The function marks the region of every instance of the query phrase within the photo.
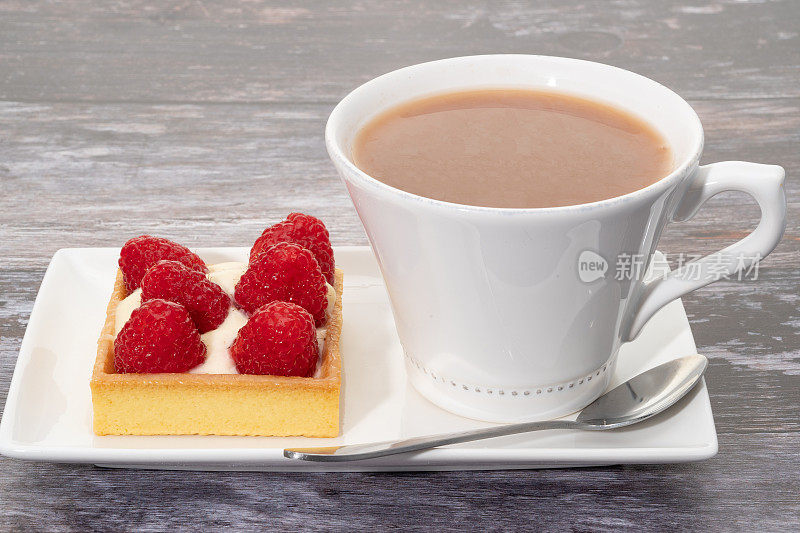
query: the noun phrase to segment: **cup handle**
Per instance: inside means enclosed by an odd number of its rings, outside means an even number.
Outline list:
[[[675,299],[715,281],[751,267],[775,248],[784,233],[786,210],[786,199],[783,184],[786,173],[781,166],[734,161],[728,161],[699,167],[670,217],[670,222],[681,222],[691,219],[706,201],[717,194],[726,191],[740,191],[748,194],[755,199],[761,209],[761,218],[754,231],[739,241],[717,252],[687,264],[681,268],[647,284],[634,312],[627,335],[623,335],[623,341],[633,340],[639,333],[646,322],[661,308]]]

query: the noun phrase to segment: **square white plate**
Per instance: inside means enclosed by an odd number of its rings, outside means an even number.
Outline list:
[[[490,425],[447,413],[422,398],[406,381],[402,353],[382,279],[369,247],[344,247],[335,249],[337,265],[345,271],[344,322],[341,348],[345,367],[342,412],[342,435],[332,439],[200,436],[94,436],[91,426],[92,408],[89,383],[99,333],[114,280],[119,249],[61,249],[55,254],[46,272],[25,334],[0,425],[0,454],[22,459],[148,468],[296,471],[496,469],[694,461],[712,457],[717,451],[717,439],[708,395],[704,382],[676,406],[651,421],[629,428],[606,432],[552,431],[506,437],[355,463],[310,463],[283,458],[284,447],[348,444],[404,438]],[[697,351],[681,301],[664,308],[647,326],[638,339],[622,348],[611,387],[661,362]],[[247,248],[209,248],[196,250],[209,263],[247,259]]]

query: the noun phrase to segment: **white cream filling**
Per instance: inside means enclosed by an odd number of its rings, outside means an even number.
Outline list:
[[[206,361],[188,371],[192,373],[219,374],[237,374],[238,372],[229,350],[239,331],[246,324],[248,316],[231,304],[227,317],[220,326],[201,335],[201,339],[207,350]],[[207,278],[221,287],[233,301],[235,286],[247,268],[247,264],[239,262],[227,262],[209,265]],[[130,318],[133,311],[141,305],[141,289],[137,289],[117,304],[115,315],[115,336]],[[326,284],[327,288],[326,296],[328,301],[326,316],[330,317],[336,301],[336,291],[330,284]],[[320,356],[323,351],[327,327],[318,327],[316,331]],[[319,373],[320,362],[319,360],[315,375]]]
[[[191,373],[212,374],[237,374],[238,372],[229,350],[239,331],[248,321],[248,316],[236,308],[231,307],[226,318],[220,326],[201,335],[201,341],[206,345],[207,353],[205,361],[188,371]]]
[[[229,296],[233,300],[235,287],[241,277],[247,269],[247,263],[239,262],[227,262],[208,265],[208,271],[207,278],[211,281],[219,285]]]
[[[116,336],[129,319],[133,311],[141,305],[141,288],[138,288],[117,304],[115,315],[115,336]]]

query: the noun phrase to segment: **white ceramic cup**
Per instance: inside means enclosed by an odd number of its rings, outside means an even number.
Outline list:
[[[566,58],[524,55],[488,55],[445,59],[396,70],[368,82],[351,92],[334,108],[326,127],[326,147],[346,186],[367,233],[385,279],[411,382],[430,401],[455,413],[487,421],[512,422],[560,416],[582,408],[601,394],[608,384],[620,345],[633,339],[647,320],[665,304],[722,276],[747,268],[772,251],[782,236],[785,220],[784,170],[779,166],[727,161],[698,167],[703,147],[703,128],[693,109],[674,92],[648,78],[608,65]],[[477,207],[437,201],[399,190],[374,179],[353,165],[351,147],[358,130],[377,114],[408,99],[457,90],[483,88],[543,88],[586,97],[628,110],[649,122],[665,136],[674,153],[673,171],[655,184],[619,197],[577,206],[522,209]],[[706,200],[720,192],[735,190],[750,194],[761,207],[761,219],[755,231],[736,243],[651,283],[613,273],[620,257],[642,257],[646,267],[667,222],[689,220]]]

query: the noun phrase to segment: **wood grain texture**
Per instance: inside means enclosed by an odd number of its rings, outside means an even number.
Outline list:
[[[347,91],[377,74],[425,60],[474,53],[516,52],[563,55],[607,62],[648,75],[681,93],[695,106],[706,128],[705,162],[736,159],[782,164],[788,171],[789,216],[786,237],[760,269],[758,281],[720,282],[684,298],[700,352],[712,359],[707,378],[720,440],[720,454],[697,464],[479,473],[315,474],[199,473],[105,470],[87,466],[40,464],[0,458],[0,530],[116,530],[305,528],[510,529],[796,530],[800,528],[800,238],[800,150],[800,3],[788,1],[740,2],[729,1],[439,2],[430,1],[330,3],[202,1],[36,2],[0,0],[0,405],[4,404],[18,349],[42,275],[54,251],[65,246],[116,246],[135,233],[152,232],[192,245],[247,245],[267,225],[294,209],[317,213],[329,224],[335,244],[365,244],[364,232],[325,153],[322,130],[329,111]],[[671,257],[681,252],[709,253],[743,236],[758,220],[757,208],[743,195],[725,194],[713,199],[692,221],[669,227],[659,247]]]
[[[395,68],[443,57],[483,53],[535,53],[588,58],[629,68],[670,85],[688,98],[800,97],[800,88],[792,81],[798,67],[798,15],[792,1],[744,3],[730,0],[714,2],[579,1],[495,2],[486,1],[444,2],[413,0],[404,2],[358,1],[350,3],[283,2],[121,1],[112,3],[73,0],[61,3],[6,0],[0,8],[0,41],[7,67],[0,74],[0,96],[8,100],[36,101],[191,102],[335,102],[355,85]]]

